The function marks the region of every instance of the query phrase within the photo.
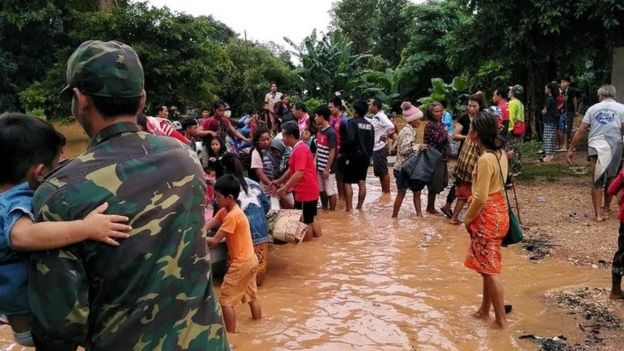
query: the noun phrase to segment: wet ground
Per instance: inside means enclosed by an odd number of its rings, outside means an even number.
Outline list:
[[[488,324],[471,317],[481,300],[481,277],[462,266],[470,239],[462,227],[449,225],[443,216],[426,215],[417,219],[407,198],[398,219],[391,219],[392,197],[381,195],[378,181],[369,174],[369,194],[364,210],[350,215],[344,213],[342,202],[336,212],[324,212],[318,217],[323,229],[323,237],[297,245],[271,246],[267,278],[258,293],[265,318],[253,322],[247,306],[238,306],[239,333],[229,337],[234,350],[537,350],[539,344],[519,336],[530,334],[545,337],[564,335],[570,345],[583,344],[586,337],[579,328],[577,319],[543,297],[546,293],[565,289],[604,288],[610,285],[610,275],[605,271],[571,265],[552,257],[547,257],[536,264],[519,245],[503,249],[503,272],[501,276],[507,303],[513,304],[513,312],[508,316],[510,324],[507,331],[493,330]],[[13,345],[8,327],[1,327],[0,332],[0,350],[21,350]],[[609,345],[596,345],[596,349],[610,349]]]

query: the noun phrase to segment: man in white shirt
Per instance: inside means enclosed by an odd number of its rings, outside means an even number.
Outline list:
[[[374,175],[380,178],[380,181],[383,193],[390,194],[390,178],[388,170],[388,163],[387,159],[388,155],[388,150],[386,142],[388,138],[394,131],[394,125],[389,119],[382,109],[382,102],[380,98],[376,97],[369,100],[369,111],[374,117],[366,119],[373,125],[375,133],[375,142],[373,152],[373,161]]]
[[[277,120],[275,112],[275,107],[276,103],[281,101],[282,93],[277,91],[277,86],[275,82],[271,82],[270,88],[270,92],[266,94],[265,99],[265,103],[266,101],[269,105],[269,111],[272,122],[273,122],[272,125],[276,125],[275,123]]]
[[[599,102],[588,109],[579,128],[576,132],[568,150],[567,161],[571,164],[575,146],[582,140],[589,129],[588,146],[588,156],[592,164],[593,178],[593,184],[591,192],[593,205],[597,222],[605,220],[609,215],[612,196],[608,195],[605,191],[612,179],[617,175],[622,153],[622,136],[624,132],[624,105],[615,101],[616,89],[611,85],[604,85],[598,89],[598,96]],[[602,207],[603,194],[604,192],[604,207]]]

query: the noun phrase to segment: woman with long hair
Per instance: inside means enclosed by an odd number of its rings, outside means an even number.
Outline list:
[[[459,215],[471,195],[472,179],[472,173],[479,155],[479,150],[477,144],[468,137],[470,125],[479,112],[486,108],[486,101],[482,94],[474,94],[469,97],[466,113],[457,121],[455,139],[461,142],[460,150],[455,168],[453,174],[455,181],[453,188],[449,192],[446,205],[440,210],[450,218],[450,224],[460,225]],[[451,210],[452,201],[457,198],[455,208]]]
[[[273,168],[274,158],[270,150],[271,144],[270,130],[264,126],[260,126],[253,135],[253,144],[250,152],[251,158],[250,168],[248,173],[250,178],[262,184],[266,189],[270,188],[270,184],[274,179]]]
[[[262,189],[261,185],[257,182],[251,179],[244,177],[242,164],[237,154],[228,153],[223,158],[222,163],[225,174],[235,175],[241,185],[241,191],[238,197],[239,206],[246,216],[249,222],[255,252],[259,263],[257,275],[257,285],[261,285],[264,279],[266,273],[268,262],[269,229],[266,215],[270,209],[270,202],[268,197]]]
[[[508,171],[508,161],[503,148],[504,143],[499,134],[497,117],[487,112],[481,111],[472,122],[469,137],[479,146],[480,154],[474,170],[472,180],[472,199],[464,217],[464,224],[471,238],[471,242],[464,264],[468,268],[473,269],[483,277],[483,296],[481,306],[474,316],[480,319],[487,320],[489,316],[490,306],[493,306],[495,314],[495,326],[499,328],[506,328],[507,324],[503,295],[503,288],[499,278],[501,270],[501,243],[509,228],[509,217],[507,205],[505,201],[504,188]]]
[[[438,102],[432,102],[427,109],[427,114],[428,122],[424,131],[424,143],[434,148],[442,154],[442,159],[438,164],[432,178],[432,182],[427,185],[428,195],[427,207],[426,211],[431,214],[439,214],[435,208],[435,201],[436,195],[444,190],[448,184],[448,174],[447,163],[450,152],[450,144],[448,138],[448,133],[442,121],[442,117],[444,112],[444,108],[442,104]]]
[[[557,106],[557,98],[559,94],[559,87],[557,82],[553,81],[545,86],[545,91],[546,97],[542,114],[544,117],[544,147],[545,157],[540,160],[543,162],[552,162],[555,149],[557,128],[557,125],[559,117]]]

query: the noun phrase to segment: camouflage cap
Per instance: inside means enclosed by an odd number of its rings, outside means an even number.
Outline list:
[[[137,97],[141,95],[144,87],[144,75],[143,68],[136,52],[129,46],[117,41],[104,42],[95,40],[90,40],[82,43],[73,53],[70,57],[67,64],[67,86],[60,92],[60,99],[70,101],[72,97],[72,89],[77,88],[82,92],[88,95],[107,97]]]

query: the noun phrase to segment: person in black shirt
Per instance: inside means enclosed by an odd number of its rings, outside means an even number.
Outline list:
[[[351,184],[357,183],[359,187],[357,208],[358,210],[362,208],[366,195],[366,186],[365,182],[371,157],[372,157],[375,138],[373,125],[364,118],[369,106],[364,100],[358,99],[353,104],[354,114],[354,118],[350,119],[347,124],[346,138],[342,142],[342,149],[345,159],[344,188],[346,207],[346,212],[352,212],[352,206],[353,190]]]
[[[552,162],[555,149],[556,137],[556,131],[558,119],[558,114],[556,100],[559,93],[559,87],[557,82],[551,82],[545,86],[545,91],[546,97],[542,114],[544,117],[544,147],[545,157],[540,160],[543,162]]]
[[[565,126],[565,130],[567,134],[563,141],[562,149],[568,150],[568,144],[571,139],[572,135],[572,131],[574,120],[575,115],[578,109],[578,101],[580,94],[578,89],[570,86],[570,82],[569,79],[562,79],[560,83],[560,89],[564,99]]]

